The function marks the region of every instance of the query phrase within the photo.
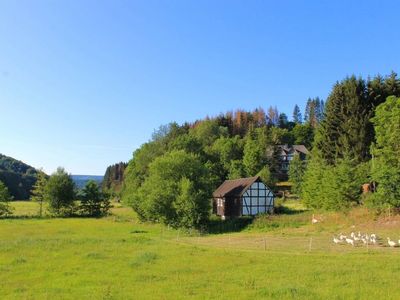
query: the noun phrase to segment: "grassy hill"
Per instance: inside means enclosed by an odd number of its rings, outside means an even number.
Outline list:
[[[29,199],[30,191],[32,187],[36,181],[37,170],[31,166],[26,164],[23,162],[7,156],[0,154],[0,179],[8,188],[10,193],[15,199],[20,200],[24,200]]]
[[[56,219],[20,218],[24,215],[34,215],[37,208],[37,203],[14,202],[16,217],[0,220],[0,270],[0,294],[7,299],[168,299],[390,299],[400,299],[397,275],[400,262],[399,248],[389,248],[384,244],[367,247],[361,246],[333,245],[331,235],[353,231],[374,232],[385,239],[387,235],[397,239],[400,218],[391,216],[378,217],[362,209],[357,209],[346,215],[338,213],[315,213],[319,223],[311,224],[312,213],[290,204],[288,214],[259,219],[240,231],[228,232],[229,226],[219,234],[191,235],[164,227],[158,224],[144,224],[138,221],[131,209],[119,206],[114,208],[111,216],[101,219],[80,218]]]

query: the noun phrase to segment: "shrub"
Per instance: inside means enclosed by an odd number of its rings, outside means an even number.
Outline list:
[[[80,207],[81,213],[85,215],[92,216],[99,216],[107,214],[111,206],[109,199],[106,195],[101,192],[100,188],[96,182],[90,179],[86,184],[82,191],[82,197]]]
[[[8,215],[12,213],[12,210],[8,203],[11,199],[11,197],[7,188],[1,180],[0,182],[0,216]]]

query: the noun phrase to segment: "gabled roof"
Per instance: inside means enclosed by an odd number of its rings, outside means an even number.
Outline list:
[[[294,145],[292,146],[295,151],[306,154],[306,155],[310,153],[309,152],[305,146],[303,145]]]
[[[234,196],[235,197],[241,197],[244,193],[253,183],[261,179],[260,178],[259,176],[254,176],[256,177],[243,178],[232,180],[227,180],[225,181],[214,191],[213,196],[215,198],[230,197]]]
[[[310,154],[309,153],[309,152],[305,146],[303,145],[290,145],[292,146],[286,145],[278,145],[278,147],[282,150],[283,154],[293,152],[291,151],[298,153],[302,153],[306,155]]]

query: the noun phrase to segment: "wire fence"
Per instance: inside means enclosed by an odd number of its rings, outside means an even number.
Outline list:
[[[247,236],[243,235],[228,234],[221,236],[184,236],[178,233],[174,241],[180,243],[202,246],[207,246],[230,249],[288,253],[296,253],[319,252],[323,253],[330,252],[334,253],[351,252],[361,252],[390,251],[395,250],[387,245],[384,241],[380,240],[375,244],[365,244],[361,242],[354,243],[354,246],[346,243],[335,244],[331,237],[311,236],[300,237],[290,236],[285,237],[269,236],[264,236],[260,235],[256,236],[251,235]],[[400,251],[400,247],[395,249]]]

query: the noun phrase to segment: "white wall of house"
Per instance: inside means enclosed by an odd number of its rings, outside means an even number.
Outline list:
[[[242,204],[242,215],[255,215],[261,213],[265,213],[269,211],[272,211],[274,203],[274,197],[272,192],[264,183],[260,182],[254,182],[250,187],[244,194],[242,198],[243,203]]]

